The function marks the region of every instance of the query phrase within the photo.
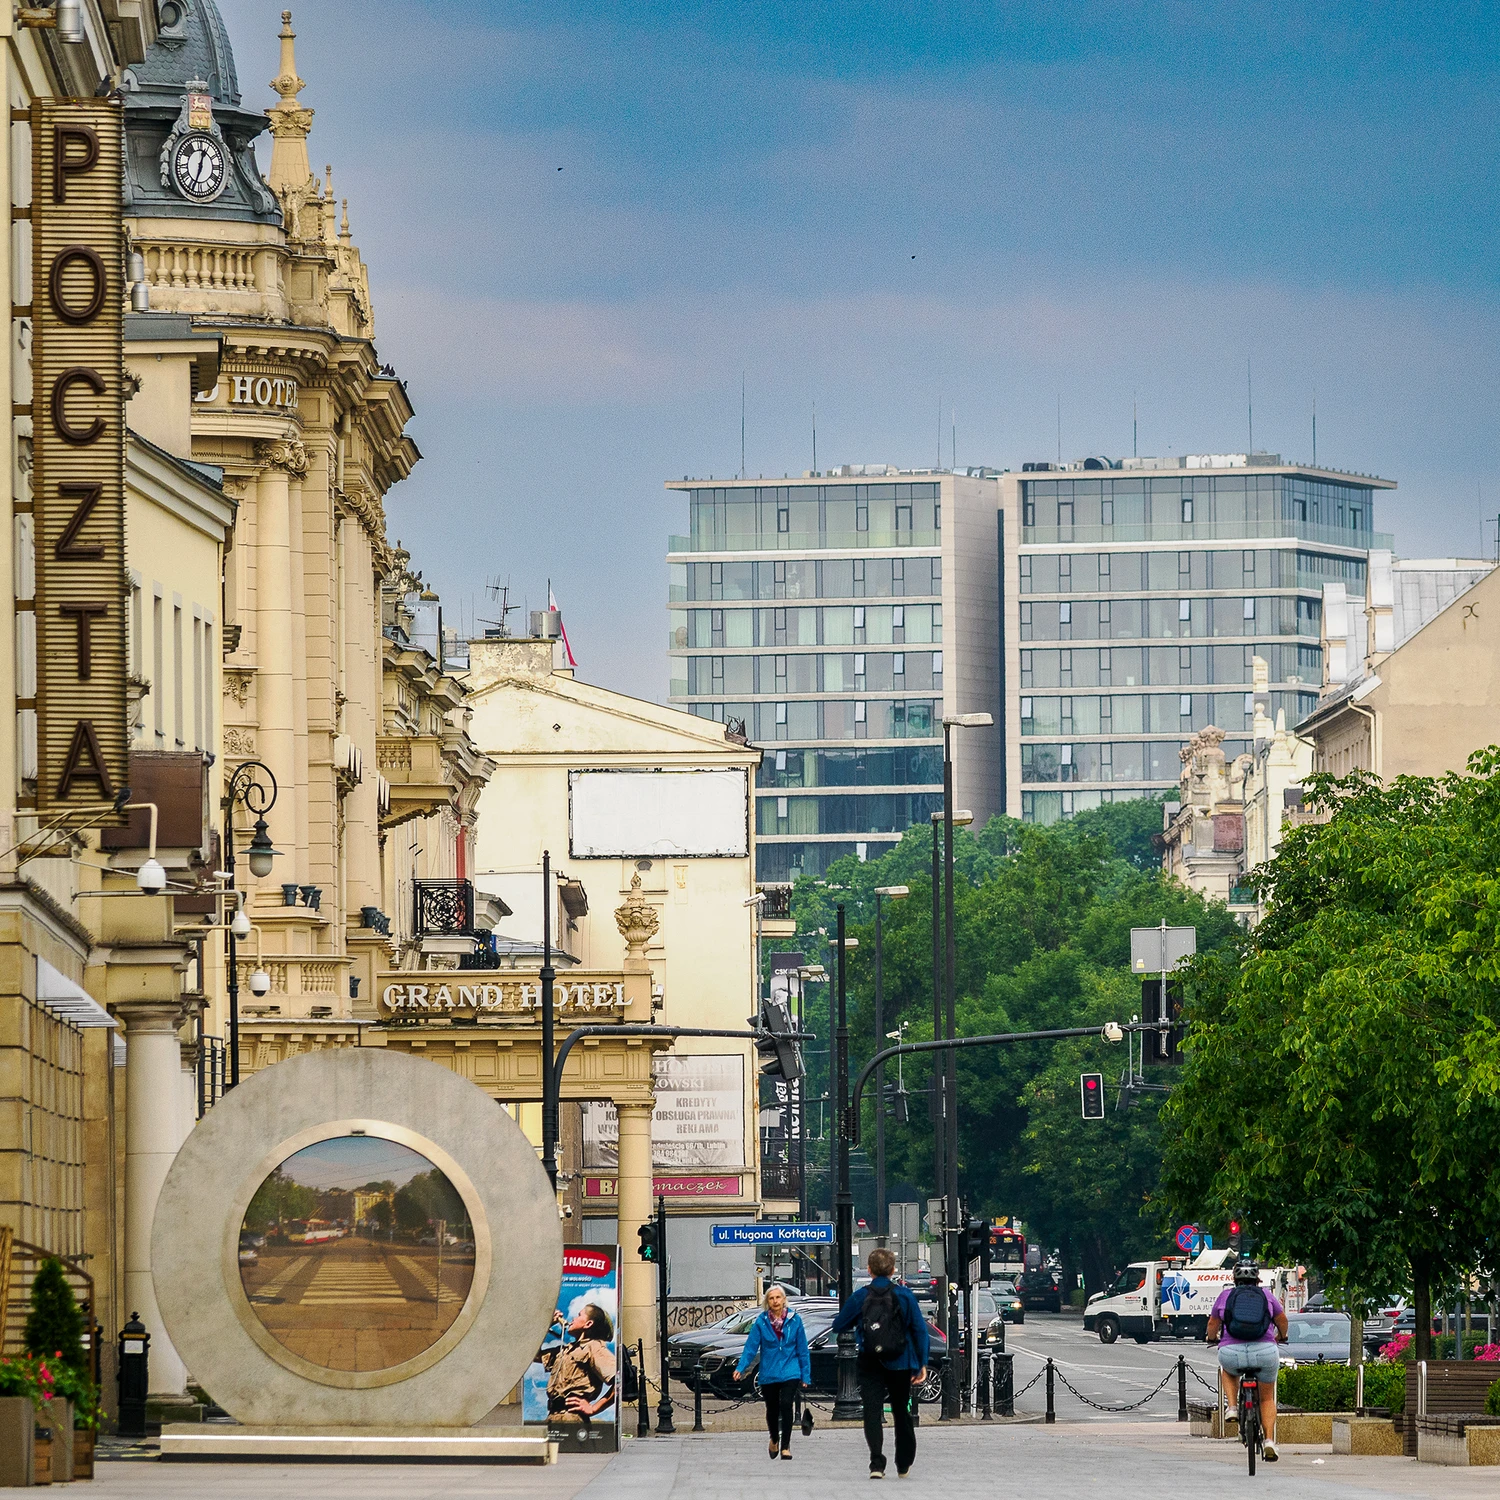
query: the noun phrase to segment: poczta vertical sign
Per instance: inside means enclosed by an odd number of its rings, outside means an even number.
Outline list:
[[[119,106],[99,101],[48,101],[32,106],[32,372],[33,484],[37,666],[37,807],[46,815],[112,800],[126,783],[128,757],[124,457],[122,115]]]

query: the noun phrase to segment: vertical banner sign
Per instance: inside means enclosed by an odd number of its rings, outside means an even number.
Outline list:
[[[619,1247],[565,1245],[557,1312],[537,1357],[522,1380],[522,1423],[544,1425],[565,1451],[610,1452],[619,1451]]]
[[[128,745],[126,697],[126,602],[124,458],[122,115],[120,106],[102,101],[45,101],[32,106],[32,394],[38,765],[37,808],[47,816],[112,800],[126,784]]]

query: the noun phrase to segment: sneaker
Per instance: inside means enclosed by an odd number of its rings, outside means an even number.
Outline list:
[[[1278,1461],[1278,1455],[1274,1446],[1270,1443],[1265,1443],[1263,1447],[1262,1455],[1265,1462],[1274,1462]]]
[[[873,1480],[883,1480],[885,1476],[883,1469],[872,1467],[869,1472],[869,1477]]]
[[[900,1479],[904,1479],[908,1477],[909,1471],[908,1469],[898,1469],[897,1476]]]

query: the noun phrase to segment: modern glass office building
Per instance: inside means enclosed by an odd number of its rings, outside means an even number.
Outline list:
[[[767,882],[821,874],[832,860],[848,854],[876,856],[942,804],[941,721],[946,693],[961,692],[963,710],[994,710],[998,688],[997,478],[993,475],[916,472],[861,466],[798,479],[721,482],[684,480],[668,486],[687,493],[690,531],[670,542],[670,701],[704,717],[740,724],[750,741],[766,749],[755,797],[759,879]],[[998,808],[999,744],[966,746],[958,786],[983,818]]]
[[[1015,636],[1006,649],[1008,697],[1016,703],[1011,810],[1027,820],[1047,822],[1104,801],[1164,792],[1178,786],[1181,746],[1210,723],[1226,731],[1225,755],[1244,752],[1253,714],[1251,658],[1261,656],[1270,664],[1271,708],[1293,725],[1314,707],[1323,678],[1320,642],[1322,584],[1342,580],[1351,596],[1364,596],[1368,551],[1391,541],[1372,529],[1374,496],[1391,481],[1282,463],[1276,455],[1258,454],[1090,461],[1061,470],[1048,465],[1004,477],[1001,488],[1018,511],[1014,608],[1004,615]]]

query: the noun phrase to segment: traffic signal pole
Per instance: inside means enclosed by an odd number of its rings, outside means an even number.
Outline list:
[[[944,1089],[945,1191],[944,1276],[939,1289],[945,1314],[945,1329],[949,1350],[948,1375],[943,1384],[942,1417],[946,1420],[960,1415],[958,1383],[954,1377],[956,1353],[959,1346],[959,1320],[955,1295],[955,1262],[962,1247],[958,1211],[958,1149],[956,1055],[951,1048],[944,1052]],[[944,717],[944,992],[946,1019],[945,1038],[956,1037],[956,999],[955,990],[956,942],[954,909],[953,766],[951,751],[951,726]],[[961,1267],[957,1282],[961,1286],[967,1281]]]
[[[656,1432],[661,1435],[674,1433],[672,1401],[669,1392],[669,1274],[665,1199],[662,1195],[658,1198],[657,1219],[658,1295],[660,1397],[659,1401]]]

